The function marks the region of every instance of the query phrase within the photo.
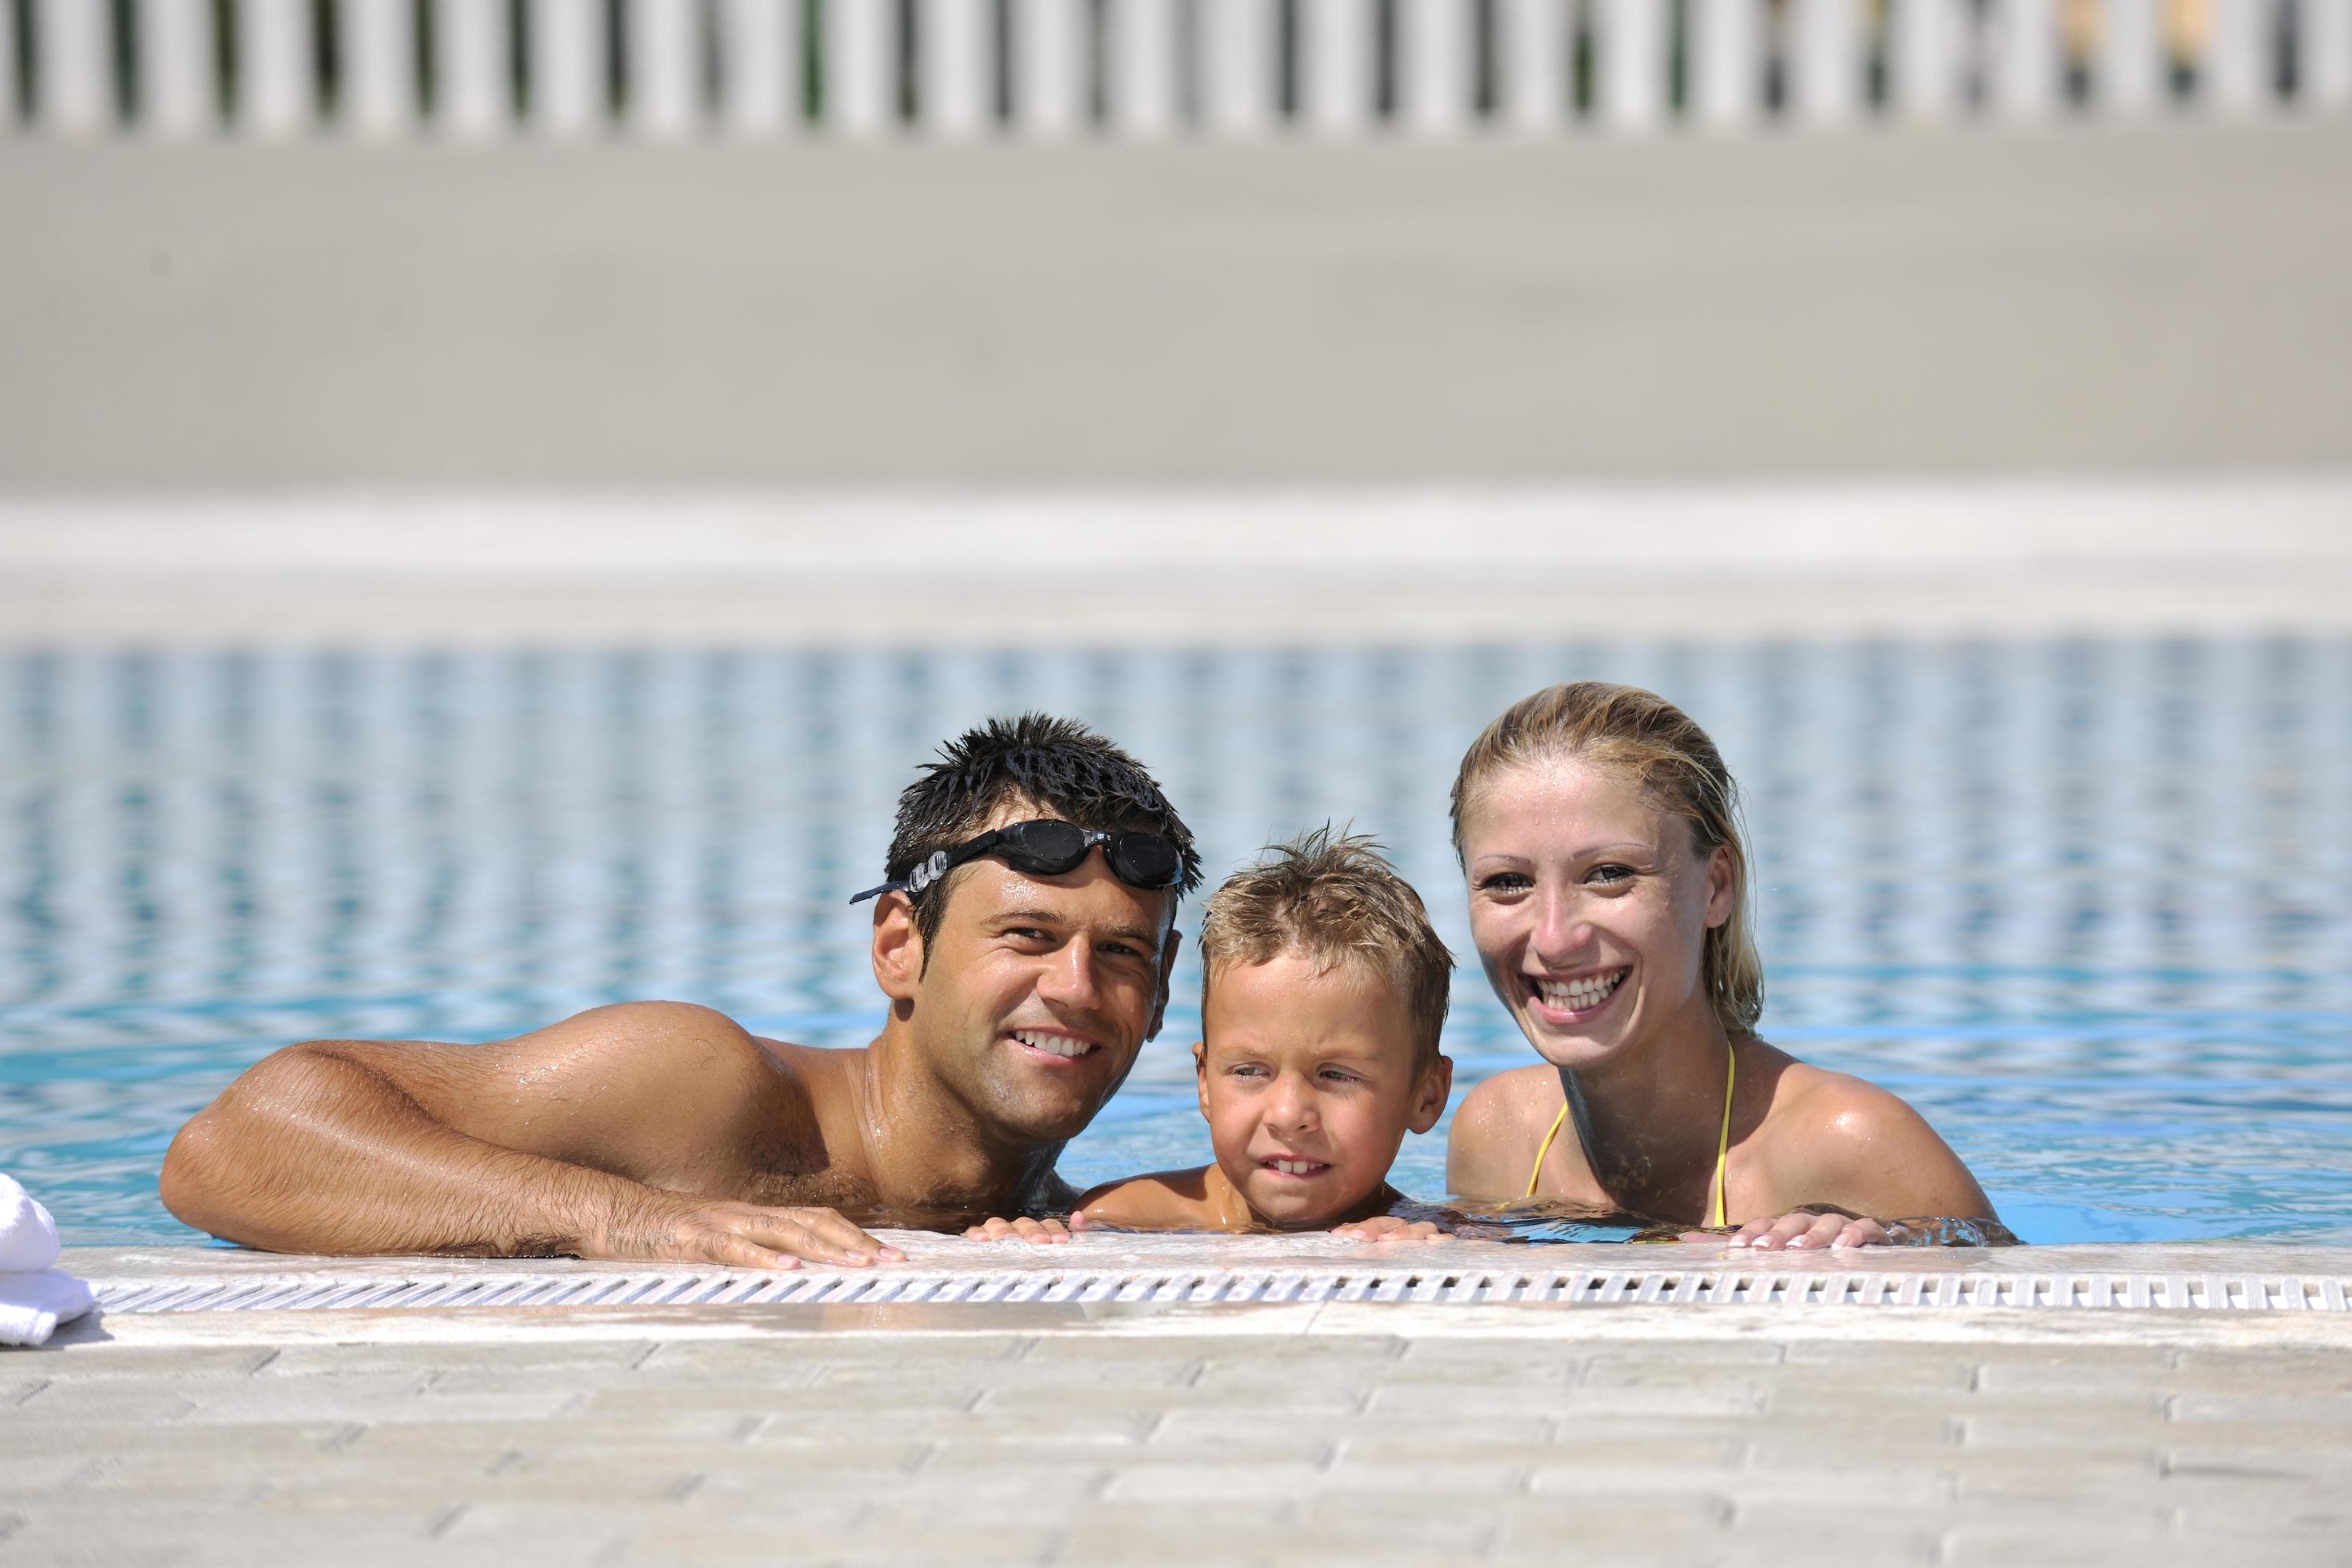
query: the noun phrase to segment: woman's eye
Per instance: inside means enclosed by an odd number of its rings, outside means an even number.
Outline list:
[[[1588,874],[1587,881],[1603,884],[1612,884],[1633,879],[1636,874],[1633,868],[1622,864],[1611,863],[1594,867]]]
[[[1531,879],[1524,874],[1516,872],[1501,872],[1493,874],[1481,879],[1478,884],[1480,890],[1489,892],[1511,892],[1523,891],[1532,886]]]

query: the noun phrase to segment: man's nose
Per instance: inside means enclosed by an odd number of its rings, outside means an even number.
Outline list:
[[[1070,941],[1053,954],[1040,981],[1040,992],[1049,1000],[1077,1008],[1093,1008],[1098,1000],[1095,956],[1088,943]]]

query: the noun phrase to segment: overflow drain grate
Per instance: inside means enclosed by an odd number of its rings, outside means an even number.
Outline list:
[[[1863,1307],[2352,1310],[2342,1278],[2229,1274],[1988,1271],[1947,1273],[1690,1268],[1652,1271],[1360,1268],[1328,1270],[1059,1270],[964,1273],[675,1270],[615,1272],[372,1272],[363,1278],[310,1275],[92,1281],[101,1309],[115,1313],[481,1307],[672,1306],[776,1303],[828,1305],[1098,1303],[1283,1304],[1382,1302],[1848,1306]]]

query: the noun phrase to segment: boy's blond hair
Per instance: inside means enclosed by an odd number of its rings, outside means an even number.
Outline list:
[[[1345,962],[1363,966],[1389,982],[1405,1001],[1415,1035],[1414,1072],[1425,1072],[1435,1061],[1447,1005],[1453,957],[1434,931],[1420,896],[1387,864],[1373,839],[1327,826],[1269,849],[1258,863],[1229,877],[1206,903],[1199,939],[1203,972],[1203,1009],[1218,972],[1232,964],[1257,964],[1293,952],[1330,966]]]

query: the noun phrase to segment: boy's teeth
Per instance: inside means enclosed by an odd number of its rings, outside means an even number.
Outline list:
[[[1278,1173],[1294,1175],[1306,1175],[1319,1168],[1318,1163],[1307,1161],[1288,1161],[1277,1159],[1269,1162]]]
[[[1093,1043],[1061,1036],[1026,1031],[1014,1031],[1013,1037],[1019,1042],[1033,1048],[1066,1058],[1082,1056],[1094,1049]]]
[[[1594,1006],[1610,995],[1629,973],[1630,969],[1621,969],[1606,974],[1589,977],[1570,982],[1537,981],[1538,987],[1547,1002],[1556,1006],[1580,1011]]]

